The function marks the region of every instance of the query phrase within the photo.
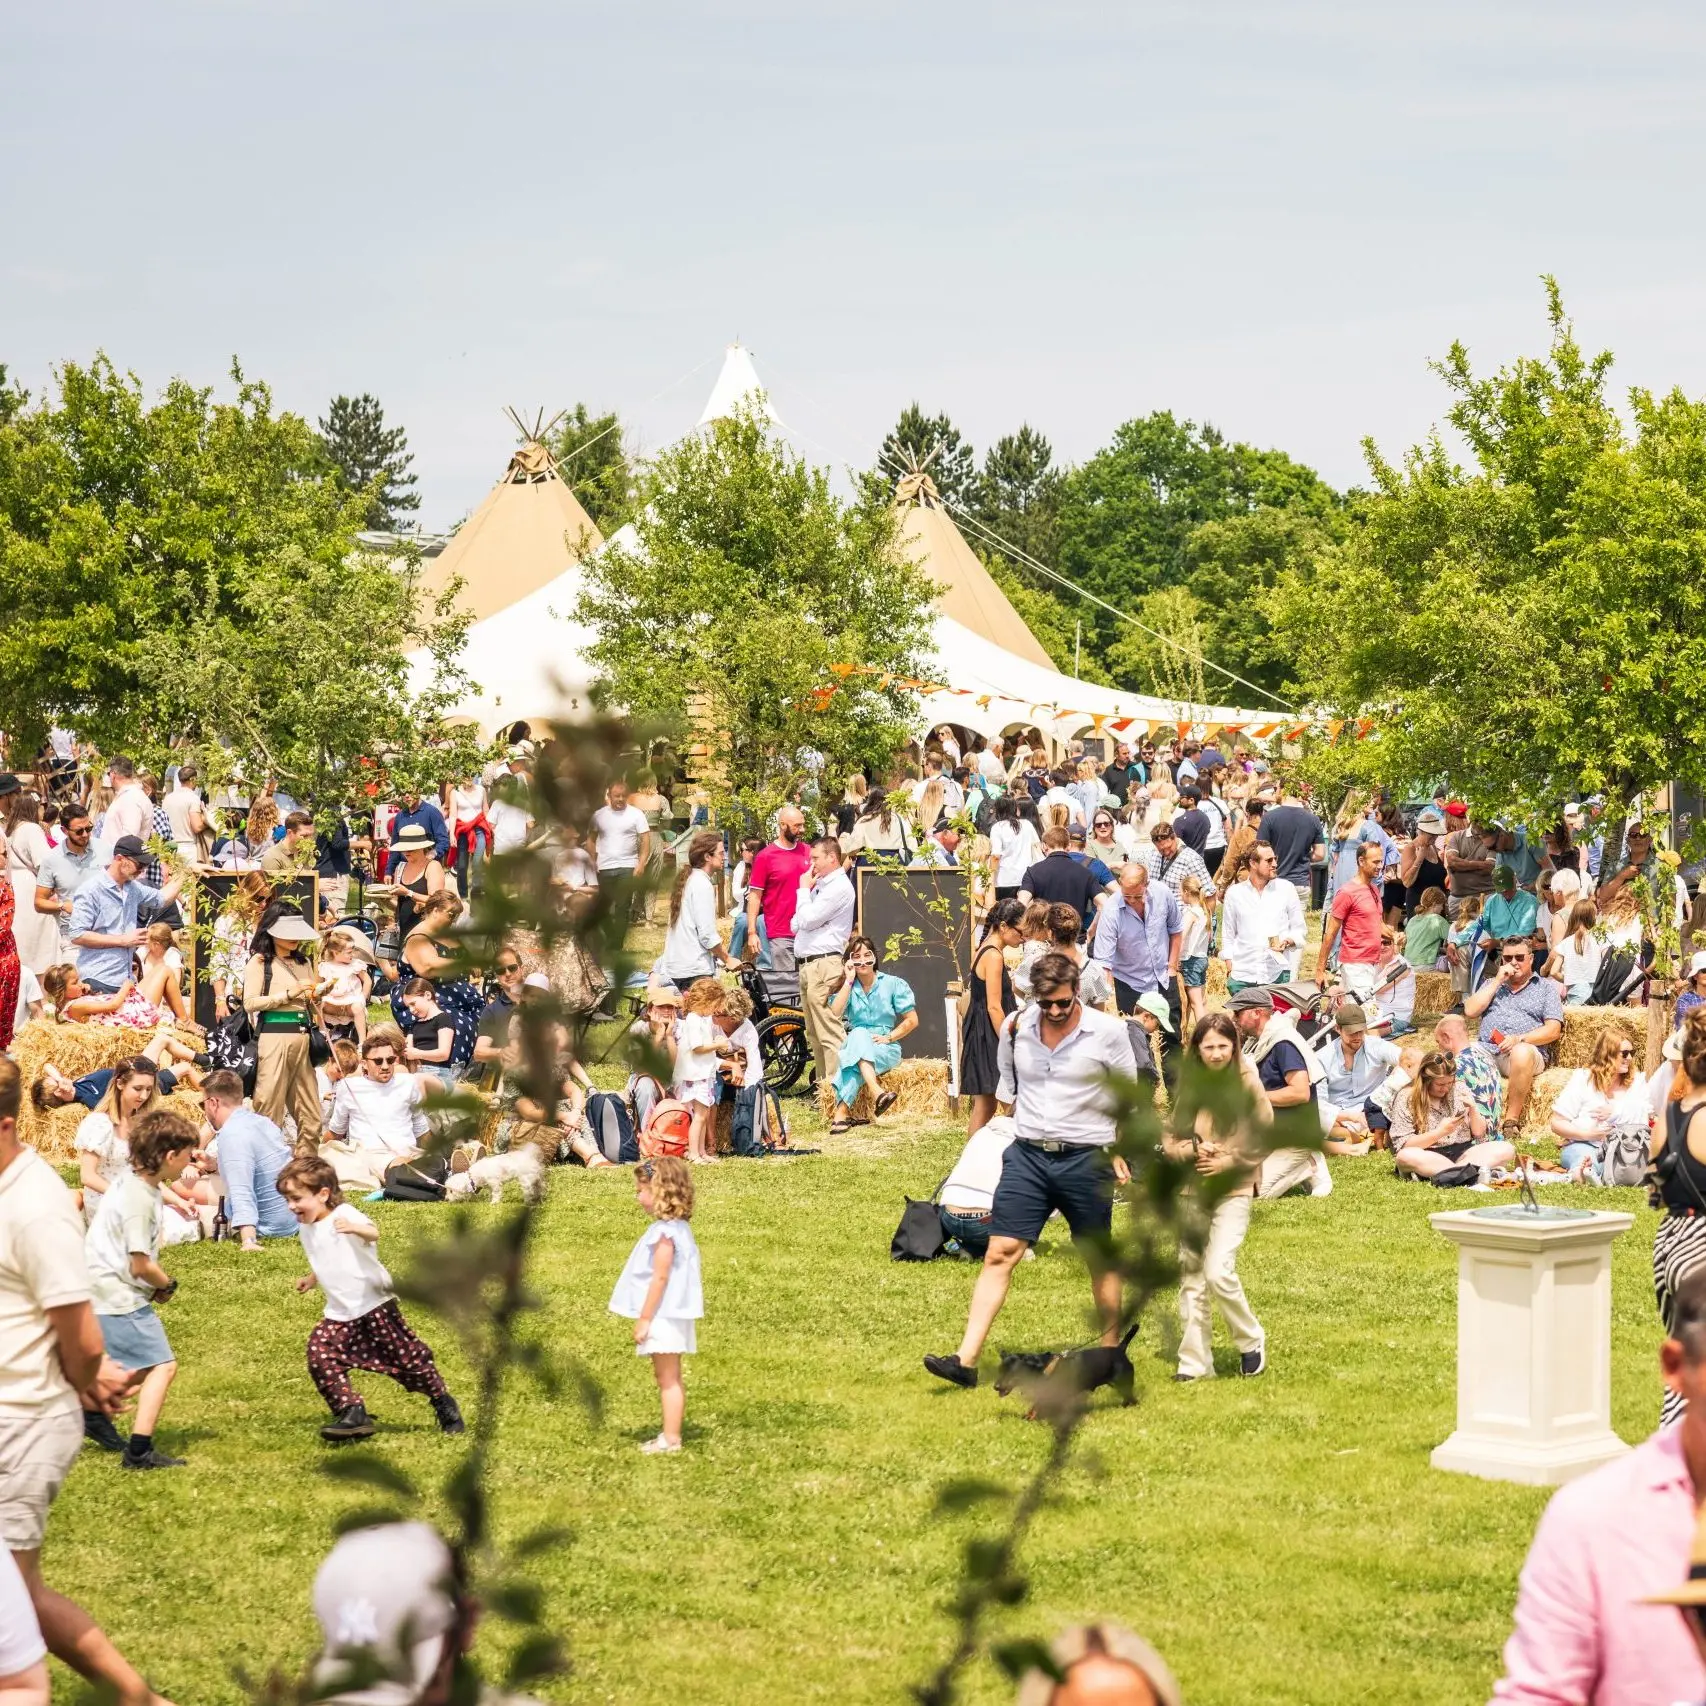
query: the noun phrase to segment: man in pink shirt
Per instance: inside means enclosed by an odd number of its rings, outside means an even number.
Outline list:
[[[1681,1420],[1661,1429],[1626,1455],[1567,1485],[1554,1495],[1539,1525],[1519,1582],[1514,1631],[1505,1647],[1505,1674],[1494,1687],[1492,1700],[1510,1706],[1688,1706],[1706,1699],[1706,1669],[1677,1610],[1643,1600],[1672,1590],[1687,1573],[1698,1508],[1706,1496],[1706,1267],[1685,1278],[1674,1295],[1672,1326],[1659,1354],[1665,1383],[1689,1404]]]
[[[108,765],[108,780],[115,793],[107,809],[101,828],[101,839],[109,847],[122,836],[133,835],[146,843],[153,833],[153,807],[145,791],[135,778],[134,761],[124,756],[115,756]]]
[[[1317,963],[1316,981],[1324,984],[1331,950],[1338,942],[1340,982],[1361,1002],[1372,1001],[1383,953],[1381,935],[1383,916],[1380,875],[1385,853],[1381,841],[1369,840],[1359,846],[1354,876],[1339,889],[1328,910]]]
[[[766,988],[773,1000],[798,1003],[800,995],[795,955],[795,912],[802,880],[811,866],[811,850],[802,838],[806,819],[798,807],[787,805],[778,814],[776,840],[761,850],[752,863],[746,902],[748,933],[744,957],[749,963],[756,958],[760,913],[770,950],[772,970],[764,974]]]

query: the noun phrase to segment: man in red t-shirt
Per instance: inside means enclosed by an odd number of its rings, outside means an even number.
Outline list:
[[[756,959],[761,915],[770,951],[772,969],[764,974],[766,988],[774,1000],[798,1004],[799,984],[794,948],[794,917],[801,881],[811,865],[811,850],[802,838],[806,820],[798,808],[788,804],[778,814],[777,839],[762,849],[751,864],[746,905],[748,932],[743,959],[749,964]]]
[[[1325,983],[1332,946],[1338,942],[1340,982],[1362,1002],[1372,999],[1382,955],[1381,930],[1383,915],[1380,875],[1385,856],[1382,842],[1370,839],[1358,847],[1356,873],[1335,895],[1326,917],[1316,970],[1316,983]]]

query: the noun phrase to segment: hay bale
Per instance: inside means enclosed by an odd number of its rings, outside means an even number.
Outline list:
[[[902,1060],[890,1073],[881,1076],[880,1083],[897,1094],[898,1102],[884,1115],[885,1119],[905,1118],[917,1122],[947,1119],[947,1061],[940,1059],[922,1058]],[[834,1106],[833,1085],[819,1083],[817,1094],[819,1111],[826,1122],[831,1118]],[[872,1100],[868,1090],[862,1086],[852,1110],[854,1119],[871,1119]]]
[[[1455,999],[1449,971],[1418,971],[1416,978],[1416,998],[1415,1011],[1419,1014],[1441,1015],[1453,1005]]]
[[[58,1023],[46,1019],[31,1021],[16,1032],[10,1053],[22,1075],[24,1092],[18,1123],[20,1139],[56,1162],[72,1158],[74,1133],[86,1110],[74,1104],[43,1117],[36,1112],[28,1090],[49,1062],[74,1079],[139,1054],[151,1036],[134,1028],[80,1023]],[[192,1117],[199,1120],[199,1099],[183,1093]],[[182,1040],[199,1048],[200,1041],[186,1034]],[[176,1095],[169,1105],[180,1106]]]
[[[1621,1007],[1567,1007],[1564,1011],[1564,1028],[1557,1055],[1557,1064],[1562,1067],[1584,1067],[1590,1064],[1593,1048],[1599,1036],[1608,1029],[1622,1032],[1643,1054],[1646,1046],[1645,1010]]]
[[[1525,1112],[1524,1134],[1544,1134],[1548,1131],[1550,1115],[1558,1097],[1573,1075],[1573,1067],[1552,1067],[1540,1074],[1533,1086]]]
[[[1227,997],[1227,972],[1224,960],[1218,957],[1211,957],[1208,962],[1205,985],[1206,1001],[1208,1005],[1217,1007],[1223,1005]]]

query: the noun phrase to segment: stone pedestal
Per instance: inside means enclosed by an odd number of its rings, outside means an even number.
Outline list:
[[[1459,1247],[1457,1426],[1430,1457],[1433,1467],[1532,1485],[1558,1485],[1629,1449],[1610,1427],[1610,1246],[1634,1221],[1628,1213],[1572,1211],[1544,1205],[1537,1216],[1508,1203],[1493,1209],[1431,1214],[1430,1224]]]

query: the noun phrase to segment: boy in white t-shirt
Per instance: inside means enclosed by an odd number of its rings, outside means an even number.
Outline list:
[[[390,1276],[376,1254],[379,1231],[371,1219],[343,1199],[336,1170],[327,1162],[311,1157],[293,1160],[279,1175],[278,1188],[301,1226],[301,1244],[313,1271],[296,1282],[302,1294],[320,1285],[325,1297],[323,1318],[310,1335],[307,1348],[308,1371],[334,1416],[320,1431],[324,1440],[339,1442],[372,1436],[375,1426],[348,1377],[353,1368],[387,1375],[408,1390],[429,1396],[440,1430],[451,1435],[466,1431],[460,1410],[437,1368],[430,1348],[413,1333],[401,1314]]]

